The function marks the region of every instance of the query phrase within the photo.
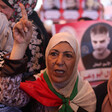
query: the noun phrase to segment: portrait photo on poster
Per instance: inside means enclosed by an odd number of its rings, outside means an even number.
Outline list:
[[[56,0],[44,0],[43,3],[43,9],[46,10],[55,10],[60,9],[60,1]]]
[[[98,22],[100,23],[96,23],[92,25],[85,31],[81,41],[81,58],[84,68],[87,69],[104,68],[108,68],[112,66],[112,26],[108,24],[103,22]]]
[[[62,15],[64,19],[69,20],[77,20],[80,16],[79,10],[80,8],[80,4],[79,0],[62,0],[62,4],[63,14]]]
[[[62,3],[62,8],[65,10],[78,10],[80,5],[80,4],[79,0],[63,0]]]
[[[99,0],[83,0],[83,4],[82,2],[83,6],[82,18],[83,17],[88,17],[94,20],[98,19],[100,16],[98,15],[100,15],[99,11],[100,13],[100,8],[99,7],[100,3]]]
[[[43,0],[43,13],[42,14],[44,15],[42,15],[44,19],[47,19],[50,20],[48,19],[53,20],[58,20],[59,19],[61,15],[60,10],[60,0]]]
[[[87,10],[99,10],[99,0],[85,0],[84,5],[84,9]]]

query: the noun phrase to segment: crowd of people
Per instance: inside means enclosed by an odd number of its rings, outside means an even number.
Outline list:
[[[80,47],[77,39],[77,35],[73,35],[67,32],[57,33],[51,37],[49,35],[37,13],[34,10],[37,0],[29,0],[25,1],[21,0],[1,0],[0,3],[0,64],[0,112],[112,112],[112,97],[111,88],[112,74],[111,72],[109,80],[93,88],[88,81],[83,79],[80,75],[78,69],[78,65],[80,57]],[[111,54],[110,50],[107,48],[110,41],[109,33],[107,28],[102,25],[98,25],[91,29],[91,38],[92,44],[94,48],[93,56],[99,59],[98,55],[101,55],[103,59]],[[96,47],[98,43],[104,45],[101,45],[105,51],[98,52]],[[102,56],[102,52],[105,54]]]

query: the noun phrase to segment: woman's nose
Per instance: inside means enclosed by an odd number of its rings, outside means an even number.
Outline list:
[[[59,54],[59,57],[58,55],[56,63],[59,65],[63,65],[64,63],[64,59],[63,54]]]

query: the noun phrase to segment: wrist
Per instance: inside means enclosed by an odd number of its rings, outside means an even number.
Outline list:
[[[15,60],[20,59],[22,59],[24,57],[26,49],[27,49],[27,45],[29,45],[27,43],[23,43],[21,44],[14,42],[13,48],[10,56],[10,59],[17,59]]]

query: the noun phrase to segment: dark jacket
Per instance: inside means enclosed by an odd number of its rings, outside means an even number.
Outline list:
[[[97,101],[96,108],[96,112],[101,112],[101,110],[102,104],[104,99],[107,94],[107,81],[103,83],[94,88],[94,89],[96,96]]]

